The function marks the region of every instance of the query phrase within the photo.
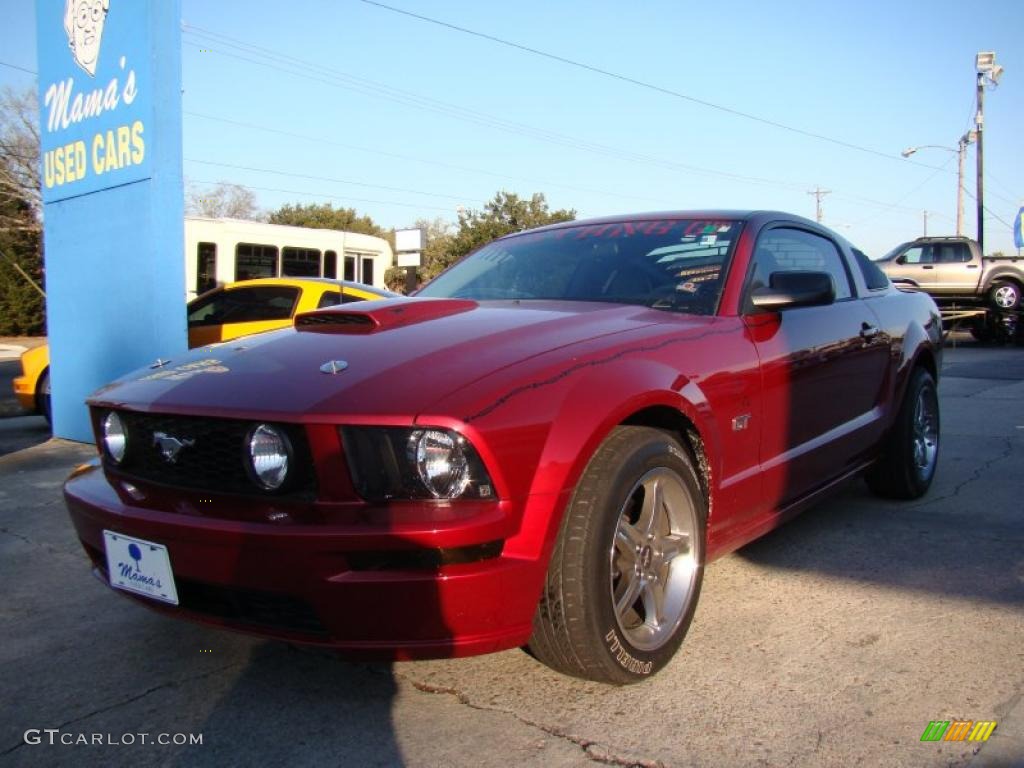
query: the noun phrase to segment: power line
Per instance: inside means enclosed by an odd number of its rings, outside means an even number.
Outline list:
[[[237,120],[205,114],[184,109],[185,115],[253,130],[257,130],[316,143],[348,149],[400,160],[419,163],[461,172],[481,175],[499,179],[522,181],[547,187],[553,187],[593,194],[599,194],[622,199],[642,200],[663,205],[663,201],[650,198],[597,189],[568,185],[563,183],[511,175],[414,156],[360,146],[321,137],[317,137]]]
[[[465,201],[467,197],[383,185],[340,178],[311,175],[273,169],[263,168],[190,158],[183,158],[188,162],[211,166],[278,175],[302,179],[340,183],[371,188],[435,197],[445,198],[458,201]]]
[[[802,189],[806,184],[745,175],[683,163],[588,141],[505,119],[353,76],[283,54],[272,52],[270,61],[255,60],[249,56],[267,57],[267,49],[231,39],[226,36],[189,26],[188,32],[240,50],[248,56],[208,47],[203,50],[329,85],[408,105],[457,119],[583,151],[662,168],[669,168],[693,174],[717,177],[759,185],[776,186],[792,190]]]
[[[0,61],[0,66],[3,66],[29,74],[34,75],[39,75],[35,70],[31,70],[23,67],[6,62]]]
[[[765,118],[730,107],[718,104],[651,83],[565,57],[450,23],[371,0],[359,0],[362,2],[385,10],[483,39],[502,45],[620,81],[725,113],[814,139],[892,160],[901,160],[895,155]]]
[[[255,191],[265,191],[322,198],[331,200],[348,201],[421,209],[425,208],[447,212],[451,209],[441,207],[392,201],[368,199],[311,192],[302,190],[294,190],[256,186],[231,182],[236,186]],[[225,182],[221,180],[217,181],[205,180],[190,178],[188,182],[214,186]]]

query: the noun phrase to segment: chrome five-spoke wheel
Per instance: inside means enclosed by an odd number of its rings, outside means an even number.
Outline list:
[[[672,636],[687,608],[697,575],[696,554],[692,543],[698,529],[697,513],[679,476],[670,469],[660,467],[648,471],[631,490],[620,512],[611,553],[611,594],[618,627],[634,647],[649,651],[656,650]]]

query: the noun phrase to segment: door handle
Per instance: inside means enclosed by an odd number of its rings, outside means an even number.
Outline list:
[[[880,332],[878,327],[865,322],[863,322],[861,326],[860,335],[863,340],[868,341],[873,340]]]
[[[932,265],[922,265],[922,268],[928,270],[934,269],[934,266]]]
[[[969,269],[977,269],[979,268],[977,264],[968,264],[967,267]]]

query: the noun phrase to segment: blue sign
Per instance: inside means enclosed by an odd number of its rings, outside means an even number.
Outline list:
[[[1024,247],[1024,207],[1021,207],[1016,217],[1014,228],[1014,233],[1015,247],[1019,249]]]
[[[85,441],[94,439],[85,399],[100,386],[159,357],[170,358],[187,349],[184,298],[183,186],[181,160],[181,0],[36,0],[44,238],[52,416],[55,436]]]
[[[151,67],[152,46],[149,3],[130,0],[38,0],[39,47],[39,89],[43,203],[48,203],[152,177],[151,151],[147,144],[151,133],[153,101]]]

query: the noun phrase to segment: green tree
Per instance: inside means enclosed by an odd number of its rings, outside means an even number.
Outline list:
[[[529,199],[522,199],[514,193],[499,191],[492,200],[486,203],[482,211],[471,210],[460,211],[457,230],[443,239],[438,251],[432,252],[429,261],[425,261],[427,278],[431,278],[472,251],[499,237],[510,233],[576,218],[576,212],[573,208],[550,211],[544,194],[535,192]]]
[[[32,335],[45,333],[45,301],[38,288],[43,282],[41,239],[41,190],[39,176],[39,153],[38,108],[34,88],[18,94],[7,88],[0,97],[0,255],[0,335]]]
[[[285,204],[275,211],[271,212],[268,218],[269,223],[304,227],[329,229],[366,234],[381,237],[385,236],[385,231],[367,215],[360,216],[353,208],[334,208],[331,203],[323,204]]]

